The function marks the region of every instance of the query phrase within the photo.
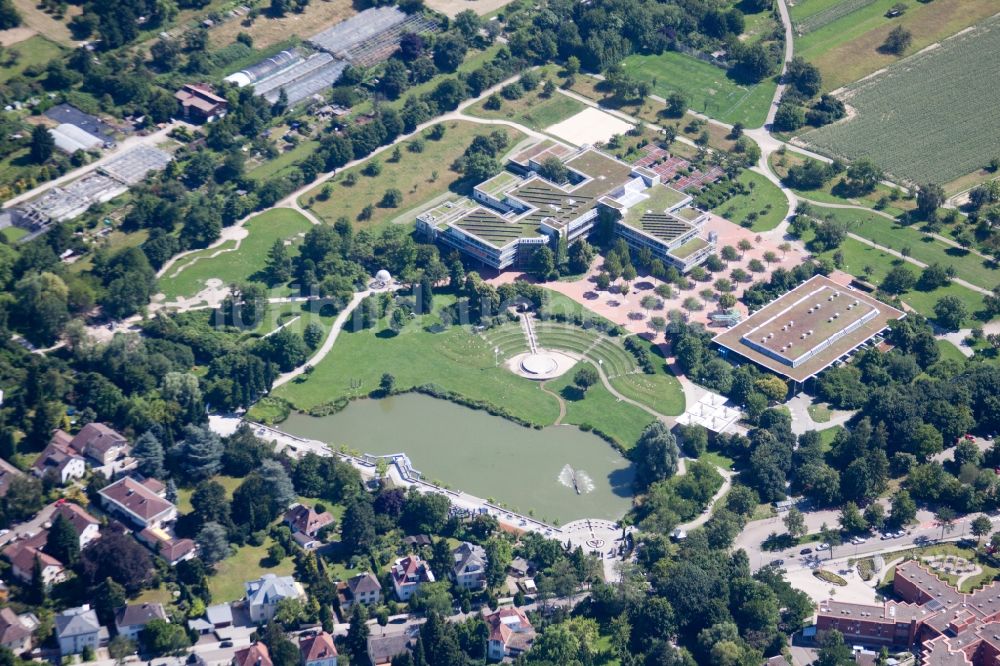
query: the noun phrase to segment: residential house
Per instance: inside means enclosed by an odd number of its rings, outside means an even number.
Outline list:
[[[41,540],[36,536],[21,542],[16,542],[5,549],[3,554],[11,562],[11,572],[14,577],[23,583],[31,583],[33,579],[36,559],[39,563],[42,580],[47,588],[66,580],[67,576],[63,563],[41,550],[45,543],[45,534],[43,531]]]
[[[376,635],[369,636],[367,643],[367,651],[372,666],[389,666],[394,657],[408,651],[412,651],[416,644],[416,639],[408,633],[402,634]]]
[[[81,653],[87,646],[95,650],[107,641],[108,635],[107,629],[101,626],[94,610],[88,605],[78,607],[65,610],[57,615],[55,619],[56,626],[55,631],[61,653],[64,657],[69,655]]]
[[[419,556],[410,555],[406,557],[396,560],[391,569],[391,575],[396,596],[401,601],[408,601],[419,589],[422,583],[433,583],[435,579],[433,573],[427,565]]]
[[[245,648],[236,651],[232,661],[232,666],[273,666],[269,651],[265,644],[257,642]]]
[[[115,623],[118,635],[124,636],[133,641],[137,641],[142,631],[149,622],[155,619],[169,621],[162,604],[157,603],[126,604],[116,612]]]
[[[100,536],[100,522],[79,505],[65,500],[57,500],[52,517],[53,521],[57,515],[61,515],[69,521],[78,535],[80,551],[84,549]]]
[[[425,534],[420,534],[418,535],[413,535],[404,537],[403,542],[404,546],[410,549],[414,549],[427,546],[428,547],[432,545],[433,543],[430,537]]]
[[[251,621],[257,624],[261,624],[269,621],[274,617],[279,602],[284,599],[305,599],[305,593],[302,585],[289,576],[278,576],[272,573],[267,573],[257,580],[245,583],[245,592],[246,604]]]
[[[188,625],[190,629],[201,635],[211,633],[219,629],[224,629],[233,626],[233,618],[232,607],[228,604],[220,604],[211,606],[206,609],[205,617],[189,620]]]
[[[482,547],[464,541],[452,551],[453,562],[451,573],[452,578],[459,587],[469,590],[480,590],[486,588],[486,569],[487,559],[485,551]]]
[[[31,649],[32,643],[32,631],[22,619],[7,606],[0,610],[0,646],[8,649],[19,655]]]
[[[197,545],[191,538],[177,538],[158,528],[146,528],[137,534],[136,538],[156,554],[163,558],[171,566],[176,566],[179,562],[191,559],[196,555]]]
[[[80,455],[84,456],[98,466],[107,466],[129,455],[131,448],[126,438],[115,430],[101,423],[89,423],[83,427],[70,443],[70,447]]]
[[[158,528],[175,520],[177,516],[177,511],[175,506],[157,494],[146,485],[130,477],[124,477],[118,481],[107,486],[99,491],[104,508],[139,529]]]
[[[284,520],[293,533],[293,538],[304,550],[314,550],[322,544],[318,537],[320,531],[334,522],[333,515],[327,512],[317,513],[314,509],[301,504],[295,504],[285,513]]]
[[[329,633],[322,631],[314,635],[303,637],[300,642],[301,666],[337,666],[338,655],[333,638]]]
[[[202,83],[185,84],[174,94],[179,103],[184,117],[204,122],[211,122],[226,115],[228,104],[226,99],[215,94],[211,87]]]
[[[357,575],[345,582],[338,583],[338,594],[341,610],[345,613],[349,612],[355,603],[370,605],[379,603],[381,596],[381,585],[375,576],[368,571]]]
[[[82,479],[86,472],[86,463],[83,457],[74,450],[71,445],[73,438],[68,433],[57,429],[53,434],[47,446],[32,464],[32,473],[39,478],[44,478],[48,477],[63,485],[74,479]]]
[[[491,614],[483,614],[489,632],[487,642],[487,658],[492,661],[500,661],[507,657],[514,658],[528,650],[535,639],[535,630],[522,610],[516,607],[500,608]]]
[[[23,472],[6,460],[0,459],[0,498],[6,495],[13,480],[19,476],[23,476]]]

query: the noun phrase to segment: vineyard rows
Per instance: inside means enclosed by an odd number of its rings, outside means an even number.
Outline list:
[[[897,62],[880,74],[847,87],[841,97],[857,111],[854,118],[806,133],[802,139],[818,150],[851,160],[867,156],[872,157],[892,176],[915,183],[934,182],[943,184],[976,170],[1000,154],[1000,88],[996,76],[996,57],[1000,50],[1000,17],[992,17],[964,33],[944,41],[940,45]]]
[[[804,35],[819,29],[849,14],[875,2],[877,0],[840,0],[839,2],[795,22],[795,28],[799,35]]]

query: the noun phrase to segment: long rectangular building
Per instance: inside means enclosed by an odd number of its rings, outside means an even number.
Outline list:
[[[713,340],[725,353],[731,352],[798,383],[804,382],[836,362],[847,360],[852,353],[867,342],[884,334],[890,322],[904,317],[905,313],[874,298],[866,293],[845,287],[822,275],[816,275],[794,289],[781,296],[733,327],[717,335]]]
[[[660,183],[660,176],[642,167],[634,167],[590,147],[572,148],[546,139],[511,157],[505,171],[475,186],[471,198],[458,198],[439,205],[417,216],[417,227],[428,239],[441,242],[495,270],[527,266],[538,248],[561,236],[570,244],[590,234],[602,212],[614,220],[615,233],[634,249],[648,248],[662,261],[684,272],[703,262],[716,248],[714,235],[704,236],[700,233],[708,215],[689,206],[692,197]],[[565,165],[567,180],[558,184],[542,176],[544,163],[554,159]]]

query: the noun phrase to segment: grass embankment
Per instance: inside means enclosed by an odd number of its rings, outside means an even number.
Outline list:
[[[511,148],[524,138],[523,134],[511,128],[481,125],[469,122],[454,121],[446,124],[446,134],[437,142],[424,136],[400,143],[400,160],[392,162],[391,149],[356,166],[339,173],[326,184],[314,188],[298,199],[301,205],[308,208],[326,222],[331,224],[341,217],[346,217],[359,228],[379,227],[394,221],[412,223],[417,209],[450,192],[468,194],[472,185],[462,180],[461,174],[450,169],[453,162],[462,155],[474,138],[499,130],[507,132]],[[385,192],[392,188],[398,189],[403,194],[403,202],[399,207],[387,208],[378,206]],[[364,171],[371,160],[377,160],[381,167],[377,175],[365,175]],[[362,220],[362,211],[369,205],[374,206],[370,218]],[[415,152],[413,148],[421,143],[423,151]]]
[[[753,231],[760,232],[769,231],[777,227],[789,212],[787,199],[781,189],[761,174],[748,170],[743,170],[737,180],[748,188],[747,194],[737,194],[715,208],[713,212],[737,224],[743,224],[751,213],[757,213],[749,228]]]
[[[556,92],[547,97],[542,94],[542,83],[537,89],[526,93],[518,100],[508,100],[503,98],[500,109],[486,109],[487,99],[479,102],[464,111],[469,115],[489,119],[507,120],[540,131],[585,109],[584,104],[574,99]]]
[[[228,242],[217,248],[204,250],[184,257],[168,269],[159,282],[159,290],[166,295],[166,301],[195,295],[205,287],[206,279],[221,279],[224,284],[249,280],[265,281],[259,274],[264,268],[267,254],[274,241],[280,239],[292,242],[288,253],[296,254],[295,243],[299,235],[306,233],[312,224],[300,213],[290,209],[271,209],[255,217],[246,223],[245,227],[250,234],[238,244],[234,241]]]

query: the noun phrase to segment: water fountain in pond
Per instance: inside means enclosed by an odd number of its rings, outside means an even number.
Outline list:
[[[559,482],[565,486],[573,489],[578,494],[591,493],[595,488],[594,483],[590,476],[583,470],[575,470],[571,465],[567,464],[562,469],[558,478]]]

